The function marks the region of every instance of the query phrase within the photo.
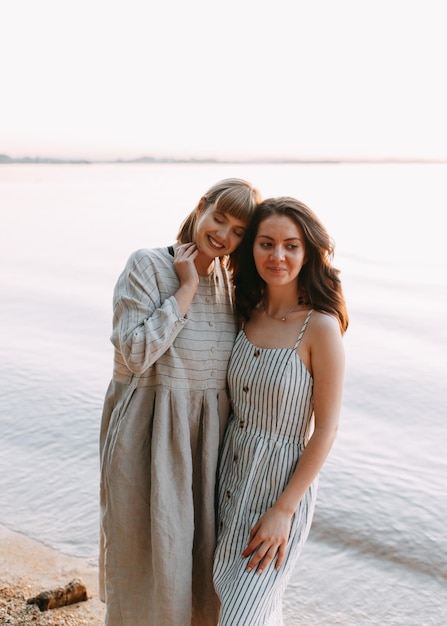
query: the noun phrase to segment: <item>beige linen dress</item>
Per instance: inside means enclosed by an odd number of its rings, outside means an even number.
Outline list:
[[[217,260],[210,276],[200,277],[199,286],[186,317],[182,317],[173,294],[180,285],[168,249],[138,250],[132,254],[115,287],[112,342],[115,349],[113,377],[105,398],[100,435],[101,497],[100,594],[106,602],[106,626],[216,626],[218,613],[218,601],[212,585],[212,563],[215,544],[215,478],[219,446],[228,415],[229,405],[226,386],[226,370],[236,331],[229,275]]]

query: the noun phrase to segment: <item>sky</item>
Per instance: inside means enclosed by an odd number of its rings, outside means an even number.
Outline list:
[[[27,0],[0,0],[0,153],[16,158],[26,156],[99,159],[130,159],[144,156],[209,158],[447,158],[447,91],[445,87],[447,44],[444,0]]]

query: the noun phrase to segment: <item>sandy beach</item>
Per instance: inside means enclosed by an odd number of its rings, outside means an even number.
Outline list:
[[[92,564],[88,560],[64,555],[19,533],[13,532],[0,524],[0,623],[5,626],[18,626],[31,623],[36,626],[102,626],[103,622],[105,607],[98,597],[98,569],[96,564]],[[65,586],[75,578],[81,579],[87,588],[88,600],[64,607],[56,608],[46,611],[41,611],[36,604],[27,604],[27,599],[34,597],[42,592]]]

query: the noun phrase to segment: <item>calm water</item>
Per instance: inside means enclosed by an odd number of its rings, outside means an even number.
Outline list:
[[[447,207],[447,165],[394,165],[248,166],[214,165],[0,166],[0,171],[0,354],[3,366],[0,387],[0,523],[68,554],[97,559],[98,515],[98,432],[103,397],[111,372],[111,300],[114,283],[131,250],[173,243],[179,223],[209,186],[228,175],[249,178],[265,195],[295,195],[316,210],[337,242],[335,264],[341,268],[352,322],[345,339],[348,361],[344,407],[338,440],[321,475],[319,498],[311,534],[285,599],[286,626],[430,625],[443,626],[447,623],[447,462],[446,458],[447,376],[447,272],[444,218]]]

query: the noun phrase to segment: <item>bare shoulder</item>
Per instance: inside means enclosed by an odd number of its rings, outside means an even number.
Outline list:
[[[307,339],[309,348],[314,352],[319,351],[325,353],[329,350],[334,350],[338,352],[343,350],[343,339],[338,319],[332,315],[318,311],[313,311],[309,323],[309,331]]]
[[[309,321],[310,328],[320,333],[328,334],[330,335],[334,333],[341,335],[340,327],[338,319],[334,316],[323,312],[314,310]]]
[[[338,319],[332,315],[315,310],[313,310],[309,320],[308,325],[298,348],[298,354],[313,376],[321,376],[321,372],[327,372],[332,371],[332,364],[336,364],[337,367],[343,363],[344,355],[343,341]]]

